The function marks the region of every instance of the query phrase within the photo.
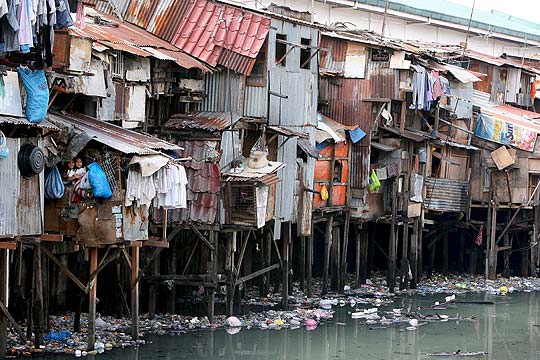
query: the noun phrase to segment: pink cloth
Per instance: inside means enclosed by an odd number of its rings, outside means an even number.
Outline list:
[[[83,30],[85,27],[85,22],[84,5],[82,1],[79,1],[78,4],[76,16],[76,25],[79,29]]]
[[[432,85],[432,97],[434,100],[438,98],[443,95],[443,93],[440,81],[439,72],[435,70],[431,70],[431,75],[433,80]]]

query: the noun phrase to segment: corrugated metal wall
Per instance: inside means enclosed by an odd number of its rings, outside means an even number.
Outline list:
[[[236,115],[238,112],[238,105],[240,98],[241,80],[244,78],[230,70],[229,72],[225,71],[207,74],[205,78],[205,93],[207,94],[207,98],[198,106],[198,111],[221,112],[229,112],[232,110]]]
[[[40,235],[42,232],[44,197],[43,199],[44,177],[43,173],[28,179],[21,177],[17,163],[17,156],[21,145],[28,142],[37,145],[43,145],[36,139],[19,139],[7,138],[7,145],[10,152],[8,158],[0,160],[2,165],[0,168],[0,183],[2,187],[0,194],[0,236]]]
[[[426,197],[424,200],[424,206],[428,209],[453,212],[460,211],[465,211],[467,206],[469,187],[469,182],[467,181],[435,178],[426,178],[425,181],[426,193]]]
[[[245,100],[244,107],[244,116],[262,118],[267,118],[267,86],[262,87],[260,86],[246,86]]]

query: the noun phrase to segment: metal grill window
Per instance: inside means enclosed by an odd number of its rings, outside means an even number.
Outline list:
[[[250,183],[246,184],[232,184],[232,195],[231,218],[232,222],[237,224],[256,225],[256,207],[255,186]]]
[[[111,58],[111,69],[112,75],[113,77],[122,78],[123,80],[124,74],[124,61],[122,51],[117,50],[113,50],[113,55]]]

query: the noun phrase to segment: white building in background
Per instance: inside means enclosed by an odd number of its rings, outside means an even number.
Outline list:
[[[392,38],[425,41],[456,45],[465,43],[468,34],[467,48],[492,56],[499,56],[503,54],[531,57],[540,53],[540,25],[529,21],[498,12],[475,9],[471,20],[471,8],[453,3],[447,0],[389,0],[385,30],[385,35]],[[289,7],[293,10],[312,12],[314,22],[328,25],[342,23],[350,28],[365,29],[382,33],[385,8],[385,0],[228,0],[232,3],[260,9],[272,3]]]

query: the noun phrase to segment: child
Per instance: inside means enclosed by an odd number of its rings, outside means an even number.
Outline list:
[[[67,179],[67,181],[71,182],[76,181],[80,179],[86,174],[86,170],[84,166],[81,158],[76,158],[75,161],[71,160],[68,164]],[[73,163],[75,166],[74,168],[72,165]]]

